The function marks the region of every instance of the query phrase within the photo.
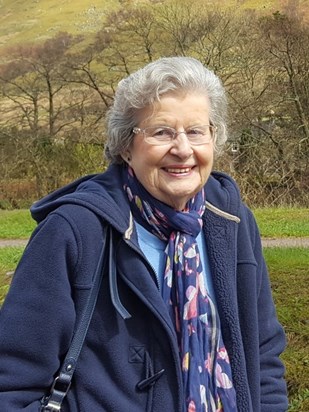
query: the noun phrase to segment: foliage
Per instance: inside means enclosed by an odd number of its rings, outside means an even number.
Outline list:
[[[93,2],[88,15],[93,24],[91,30],[63,32],[59,29],[41,42],[23,43],[9,47],[2,52],[0,68],[0,174],[3,180],[28,177],[35,182],[35,196],[40,196],[81,173],[105,167],[98,153],[104,144],[104,116],[113,100],[115,89],[119,80],[141,66],[161,56],[183,55],[196,57],[217,73],[224,83],[230,103],[230,140],[227,152],[217,160],[217,166],[235,177],[247,203],[253,206],[304,205],[308,204],[309,160],[309,34],[304,3],[287,1],[278,3],[278,9],[264,8],[255,9],[257,2],[224,1],[211,6],[202,1],[170,0],[162,2],[150,1],[137,2],[126,1],[109,3],[110,8],[105,8]],[[86,157],[97,148],[93,163],[83,163],[83,155],[76,152],[74,145],[82,146]],[[3,205],[19,205],[20,199],[0,199]],[[81,12],[88,6],[77,1],[74,10]],[[68,1],[62,10],[65,16],[69,9]],[[51,16],[57,8],[54,2],[50,7]],[[42,0],[42,11],[47,5]]]

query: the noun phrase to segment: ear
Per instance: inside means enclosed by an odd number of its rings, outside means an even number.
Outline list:
[[[124,161],[129,164],[130,164],[131,159],[131,155],[129,151],[124,151],[126,152],[121,153],[121,156]]]

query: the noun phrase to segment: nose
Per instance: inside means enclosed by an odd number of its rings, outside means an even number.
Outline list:
[[[181,132],[177,132],[177,134],[174,139],[172,143],[172,146],[170,150],[170,153],[182,159],[185,159],[191,156],[193,152],[191,145],[186,135],[185,131],[179,131]]]

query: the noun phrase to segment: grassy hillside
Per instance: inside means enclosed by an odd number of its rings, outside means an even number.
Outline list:
[[[0,47],[27,41],[40,41],[52,37],[59,31],[66,31],[77,34],[88,32],[95,32],[100,27],[102,19],[105,13],[111,9],[117,7],[118,0],[15,0],[0,0]]]
[[[111,0],[0,0],[0,47],[7,47],[14,44],[22,43],[26,41],[40,41],[52,37],[59,31],[66,31],[71,33],[78,34],[97,31],[101,26],[105,13],[113,9],[119,8],[122,4],[134,2],[130,0],[125,1]],[[262,10],[269,12],[281,9],[282,5],[289,2],[289,0],[215,0],[223,7],[237,7]],[[307,0],[299,0],[298,3],[308,8]],[[142,2],[147,2],[147,0],[136,0]],[[206,3],[214,4],[214,1]]]

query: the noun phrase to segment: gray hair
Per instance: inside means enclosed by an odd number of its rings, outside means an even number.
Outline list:
[[[136,124],[137,115],[140,110],[159,101],[161,96],[169,92],[198,92],[207,96],[210,104],[210,123],[217,127],[215,142],[215,149],[217,153],[227,140],[226,116],[227,104],[224,88],[219,78],[199,61],[189,57],[168,57],[158,59],[133,73],[119,82],[115,95],[113,104],[107,114],[107,140],[105,148],[106,158],[112,163],[122,163],[121,153],[125,152],[130,146],[134,136],[132,131]]]

